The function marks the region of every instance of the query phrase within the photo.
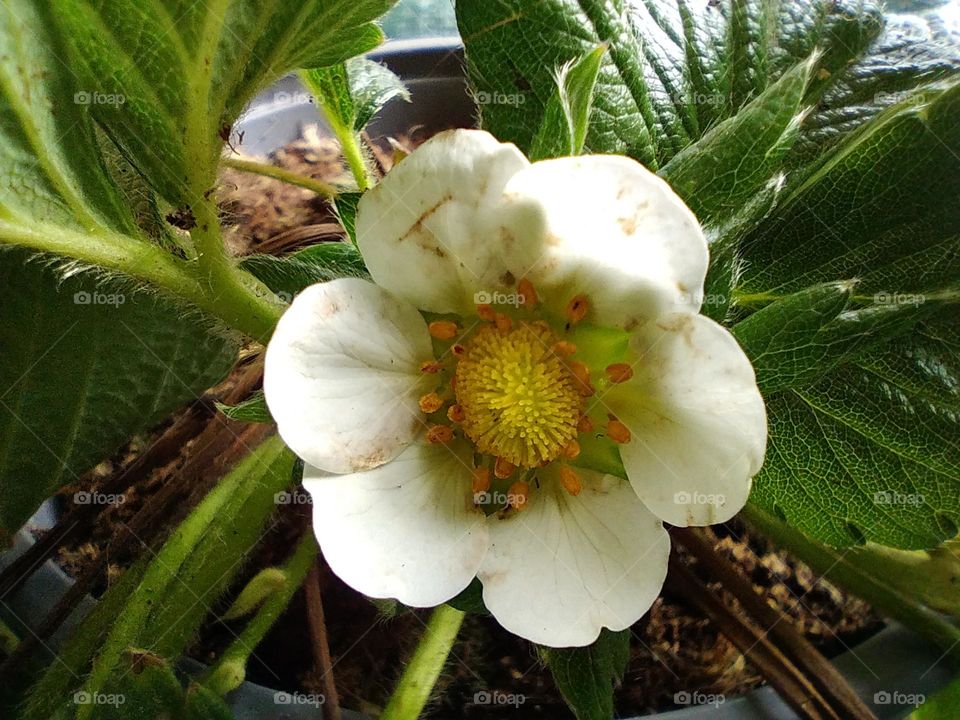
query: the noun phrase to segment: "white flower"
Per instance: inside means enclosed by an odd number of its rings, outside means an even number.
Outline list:
[[[307,288],[283,316],[267,351],[264,392],[283,439],[307,464],[304,481],[314,500],[314,530],[332,570],[369,597],[394,597],[411,606],[432,606],[453,598],[479,575],[485,604],[504,628],[536,642],[556,647],[589,645],[603,628],[625,629],[645,613],[660,591],[667,567],[670,540],[662,524],[701,525],[726,521],[742,507],[764,458],[767,419],[751,365],[729,332],[699,313],[708,258],[706,241],[695,217],[663,181],[629,158],[610,156],[569,157],[530,164],[516,148],[480,131],[457,130],[438,135],[407,158],[361,200],[357,218],[358,243],[374,281],[341,279]],[[630,483],[604,472],[621,462]]]

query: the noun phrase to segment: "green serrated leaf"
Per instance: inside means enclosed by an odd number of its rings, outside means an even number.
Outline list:
[[[767,396],[770,429],[766,461],[755,481],[751,499],[812,537],[834,547],[870,541],[897,548],[929,549],[956,535],[960,524],[960,452],[956,443],[960,403],[960,317],[953,308],[946,308],[905,334],[863,354],[854,361],[843,363],[811,384]]]
[[[769,182],[798,135],[804,112],[804,95],[819,60],[819,53],[794,67],[732,117],[718,124],[697,141],[683,149],[658,171],[704,224],[717,217],[727,217],[735,212]]]
[[[54,21],[65,43],[70,64],[62,63],[55,72],[75,76],[75,90],[58,98],[59,104],[79,93],[91,112],[161,194],[175,206],[188,204],[214,184],[220,150],[236,117],[259,89],[296,67],[330,66],[374,47],[383,36],[371,22],[390,7],[394,0],[303,0],[299,2],[266,4],[252,0],[195,3],[188,0],[114,0],[106,3],[89,0],[65,0],[57,5]]]
[[[563,66],[557,71],[554,91],[547,103],[542,123],[532,143],[529,158],[534,161],[546,158],[577,155],[582,152],[588,129],[594,91],[602,58],[608,47],[602,45],[577,61]]]
[[[350,243],[330,242],[311,246],[285,257],[257,255],[245,259],[241,266],[262,281],[272,290],[289,302],[297,294],[310,285],[342,277],[368,277],[366,266],[356,246]]]
[[[816,283],[856,277],[862,293],[930,295],[955,285],[960,274],[960,203],[955,202],[960,193],[960,82],[956,81],[923,91],[923,102],[908,100],[891,107],[846,140],[781,201],[778,211],[745,237],[741,251],[745,263],[738,290],[747,293],[790,293]]]
[[[247,399],[235,405],[231,406],[218,402],[216,404],[217,409],[230,419],[243,422],[258,423],[271,423],[273,419],[267,407],[263,391],[256,391]]]
[[[658,0],[617,4],[600,0],[552,0],[533,4],[520,0],[460,0],[456,5],[458,25],[465,44],[469,75],[478,92],[490,97],[523,97],[523,103],[486,103],[480,108],[483,127],[528,152],[554,88],[552,69],[583,56],[604,41],[611,47],[601,66],[586,145],[591,151],[627,154],[655,170],[717,123],[731,116],[819,47],[825,72],[813,81],[805,102],[809,103],[839,80],[847,64],[861,55],[880,30],[880,12],[874,4],[850,0],[799,0],[787,3],[747,0],[718,3]]]
[[[937,305],[898,303],[850,307],[856,283],[842,281],[815,286],[773,302],[732,327],[732,331],[750,358],[757,376],[757,382],[764,396],[788,387],[802,386],[827,373],[839,364],[866,351],[889,338],[907,332],[922,318],[936,311]]]
[[[581,648],[550,648],[540,647],[540,651],[552,673],[555,682],[565,700],[579,720],[609,720],[613,715],[613,687],[622,677],[629,659],[630,630],[615,632],[604,629],[595,644]]]
[[[54,271],[28,259],[20,250],[0,254],[0,421],[0,528],[15,530],[57,489],[74,481],[136,434],[149,429],[183,403],[193,401],[225,376],[236,359],[236,345],[228,336],[191,318],[177,318],[183,310],[150,294],[115,283],[98,282],[91,274],[60,281]]]

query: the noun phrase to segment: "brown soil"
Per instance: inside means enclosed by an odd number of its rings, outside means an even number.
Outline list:
[[[618,716],[631,716],[671,706],[674,693],[684,690],[734,697],[762,683],[762,676],[711,622],[684,603],[684,599],[665,594],[632,629],[632,657],[616,699]],[[324,566],[322,590],[337,687],[343,707],[375,712],[385,701],[424,624],[425,613],[373,603],[346,586]],[[863,602],[850,597],[734,522],[714,529],[717,548],[741,567],[756,587],[828,656],[844,650],[880,627],[879,620]],[[503,710],[474,704],[474,693],[496,691],[524,695],[524,704],[509,717],[571,717],[532,645],[503,631],[492,618],[470,615],[439,687],[439,698],[432,711],[432,717],[495,717]],[[322,227],[327,235],[336,219],[328,203],[309,192],[266,178],[228,170],[224,173],[221,194],[225,215],[233,223],[228,232],[231,247],[238,255],[265,250],[279,254],[309,242],[310,233],[288,232],[306,226]],[[313,672],[303,599],[299,595],[257,651],[247,678],[277,688],[323,693],[322,684]],[[110,540],[149,496],[175,476],[192,450],[187,441],[179,457],[155,469],[125,492],[126,502],[102,513],[87,536],[60,551],[60,562],[76,574],[109,550]],[[271,160],[288,169],[333,183],[346,180],[335,144],[307,131],[304,138],[280,150]],[[260,567],[282,562],[306,522],[303,512],[288,507],[236,582],[236,591]],[[230,595],[219,602],[191,654],[209,663],[226,645],[243,624],[224,625],[213,618],[230,603]],[[85,478],[81,489],[93,489],[129,466],[176,417],[150,435],[136,440]],[[128,558],[112,558],[101,589],[118,575]],[[377,148],[377,162],[383,171],[394,161],[390,148]],[[235,386],[242,371],[238,370],[210,395],[218,397]],[[414,133],[399,142],[410,150],[423,140]],[[737,602],[718,586],[710,588],[734,608]]]

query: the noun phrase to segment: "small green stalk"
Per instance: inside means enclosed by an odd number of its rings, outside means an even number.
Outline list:
[[[299,187],[309,190],[319,195],[330,198],[337,197],[338,189],[333,185],[272,165],[249,160],[243,160],[235,158],[227,158],[222,161],[223,165],[241,171],[272,178]]]
[[[341,145],[341,149],[345,159],[357,183],[359,191],[363,192],[370,188],[373,183],[370,176],[368,167],[361,144],[359,134],[350,128],[346,128],[335,124],[333,128]]]
[[[960,629],[938,613],[900,593],[889,584],[856,562],[856,556],[851,552],[831,549],[812,540],[799,531],[748,502],[741,514],[747,522],[807,564],[818,573],[865,600],[881,613],[902,623],[942,650],[945,659],[955,666],[960,666]]]
[[[379,720],[417,720],[429,699],[431,693],[455,641],[466,613],[446,605],[441,605],[436,608],[431,615],[425,630],[390,699]]]
[[[211,670],[203,684],[213,691],[222,696],[235,689],[244,681],[247,663],[253,651],[286,608],[294,594],[300,587],[317,557],[318,549],[312,532],[308,531],[283,569],[285,580],[282,586],[269,595],[240,634],[225,651],[216,666]]]

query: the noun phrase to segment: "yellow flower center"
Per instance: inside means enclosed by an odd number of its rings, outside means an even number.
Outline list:
[[[553,350],[558,339],[543,323],[518,323],[514,327],[492,325],[483,327],[473,335],[456,367],[456,402],[462,409],[462,429],[480,452],[503,458],[518,467],[537,467],[558,458],[576,436],[581,410],[581,399],[576,378]]]

